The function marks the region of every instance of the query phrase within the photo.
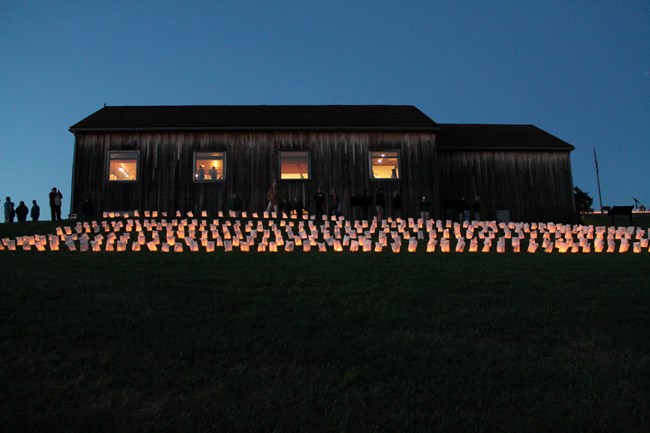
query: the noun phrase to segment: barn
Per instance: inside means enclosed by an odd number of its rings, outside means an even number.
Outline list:
[[[234,193],[241,199],[245,210],[260,212],[266,208],[266,192],[271,184],[276,183],[283,208],[297,203],[314,212],[314,195],[319,187],[327,195],[334,188],[342,204],[341,212],[349,218],[363,215],[379,193],[386,200],[386,215],[395,214],[392,198],[397,194],[401,199],[403,216],[418,216],[420,198],[425,195],[434,217],[455,216],[459,209],[479,195],[484,216],[494,218],[496,214],[519,220],[550,213],[570,215],[574,210],[570,156],[573,146],[532,125],[494,125],[438,124],[414,106],[376,105],[298,105],[294,106],[105,106],[69,128],[75,137],[73,164],[71,213],[77,213],[85,200],[90,199],[98,212],[124,210],[205,211],[213,215],[226,210]]]

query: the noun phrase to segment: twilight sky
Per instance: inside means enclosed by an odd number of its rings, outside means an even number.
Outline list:
[[[12,196],[13,202],[38,200],[48,218],[47,194],[54,185],[62,190],[64,214],[69,208],[73,143],[68,127],[106,105],[378,104],[413,104],[438,123],[480,123],[533,124],[577,147],[571,156],[574,184],[590,194],[599,206],[593,152],[598,153],[603,205],[631,204],[634,196],[650,208],[650,1],[593,1],[458,1],[315,1],[137,1],[60,1],[1,0],[0,8],[0,197]]]

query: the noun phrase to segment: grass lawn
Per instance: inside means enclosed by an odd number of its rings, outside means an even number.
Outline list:
[[[177,431],[200,432],[367,432],[470,431],[535,432],[647,432],[650,428],[650,258],[648,254],[486,254],[240,253],[48,253],[0,251],[0,430],[7,432],[162,432]]]

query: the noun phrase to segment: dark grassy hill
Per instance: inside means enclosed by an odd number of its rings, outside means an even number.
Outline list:
[[[33,252],[0,253],[2,275],[0,298],[0,428],[6,432],[173,431],[283,432],[378,431],[604,431],[646,432],[650,423],[650,383],[646,377],[650,367],[650,268],[647,254],[392,254],[328,253],[292,254],[222,253],[39,253]]]

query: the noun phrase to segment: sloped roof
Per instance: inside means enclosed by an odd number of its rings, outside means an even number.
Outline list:
[[[241,106],[205,105],[203,106],[106,106],[70,127],[70,132],[99,131],[167,130],[282,130],[359,129],[434,130],[438,127],[435,122],[414,106],[380,105],[301,105],[279,106],[253,105]]]
[[[575,148],[568,143],[533,125],[506,125],[484,124],[438,124],[440,129],[436,134],[437,147],[441,150],[496,150],[500,149],[511,150],[558,150],[571,151]]]

